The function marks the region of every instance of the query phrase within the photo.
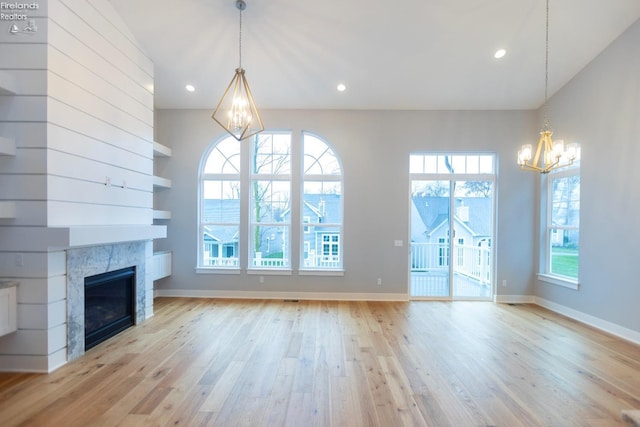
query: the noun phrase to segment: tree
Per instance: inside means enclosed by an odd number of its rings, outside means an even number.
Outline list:
[[[284,193],[274,190],[274,181],[254,179],[252,183],[253,190],[254,218],[256,225],[254,231],[254,252],[261,252],[261,247],[264,235],[267,231],[259,225],[265,218],[275,219],[278,213],[288,209],[290,201],[288,192]],[[273,134],[258,134],[252,140],[252,174],[278,175],[290,169],[290,146],[286,146],[286,151],[280,152],[274,149]],[[274,208],[274,204],[279,205]]]
[[[482,197],[486,198],[491,197],[493,189],[493,183],[490,181],[466,181],[463,186],[467,196],[474,197]]]

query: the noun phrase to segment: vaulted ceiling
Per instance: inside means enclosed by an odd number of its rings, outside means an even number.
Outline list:
[[[247,7],[243,14],[242,63],[259,108],[308,109],[530,109],[539,107],[544,101],[545,20],[546,0],[246,0]],[[145,52],[155,64],[155,108],[214,108],[238,65],[239,12],[233,0],[110,0]],[[549,67],[549,95],[558,90],[640,17],[640,0],[550,0]],[[508,51],[499,61],[492,56],[499,47]],[[338,92],[335,87],[342,82],[347,86],[346,92]],[[192,84],[196,89],[193,93],[185,90],[185,84]]]

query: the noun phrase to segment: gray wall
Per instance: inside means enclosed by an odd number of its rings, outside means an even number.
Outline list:
[[[409,196],[408,159],[411,152],[434,150],[439,151],[494,151],[499,158],[497,250],[497,274],[498,292],[503,295],[531,295],[534,260],[535,212],[535,175],[519,171],[515,164],[517,147],[538,134],[535,113],[531,111],[440,112],[384,111],[264,111],[263,118],[268,129],[291,129],[295,134],[303,130],[314,132],[329,141],[342,159],[345,185],[344,254],[344,277],[310,276],[266,276],[262,285],[254,275],[196,274],[197,243],[197,187],[199,162],[207,146],[223,134],[210,117],[211,110],[158,110],[156,114],[155,136],[157,141],[172,148],[173,156],[155,173],[172,179],[172,188],[156,195],[156,207],[172,210],[172,218],[168,223],[168,238],[156,242],[156,250],[173,250],[173,275],[156,283],[156,289],[179,291],[263,291],[332,293],[336,292],[406,294],[408,286]],[[396,239],[404,240],[403,248],[393,246]],[[382,278],[382,287],[375,284],[378,277]],[[507,279],[507,288],[501,285]]]
[[[580,291],[575,291],[540,282],[535,284],[535,294],[544,299],[640,332],[640,290],[637,268],[640,238],[640,200],[638,188],[640,173],[638,162],[640,155],[640,22],[637,21],[567,85],[552,98],[550,105],[550,119],[556,137],[580,142],[582,146],[581,176]]]

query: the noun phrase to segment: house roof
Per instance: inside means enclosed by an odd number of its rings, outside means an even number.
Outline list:
[[[467,226],[477,236],[491,236],[493,202],[491,198],[475,197],[457,197],[455,203],[456,208],[463,206],[468,207],[468,221],[458,215],[456,219]],[[425,227],[427,234],[446,221],[449,215],[449,197],[424,196],[417,194],[412,196],[412,201]]]
[[[341,210],[341,195],[335,194],[304,194],[304,207],[303,216],[311,216],[311,222],[316,223],[319,217],[323,218],[322,223],[337,223],[341,222],[342,211]],[[235,199],[227,200],[218,200],[204,199],[202,221],[210,223],[238,223],[240,214],[240,201]],[[290,215],[290,208],[280,212],[273,212],[273,219],[265,218],[266,221],[281,222],[282,218]]]

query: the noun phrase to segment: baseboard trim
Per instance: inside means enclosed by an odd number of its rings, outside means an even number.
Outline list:
[[[543,307],[560,314],[608,333],[636,344],[640,345],[640,332],[636,331],[585,313],[539,297],[535,297],[535,304]]]
[[[350,301],[408,301],[408,295],[404,293],[352,293],[330,292],[276,292],[266,291],[262,292],[246,291],[204,290],[157,289],[155,292],[155,297],[184,297],[207,298],[246,299],[286,299],[309,300]]]

